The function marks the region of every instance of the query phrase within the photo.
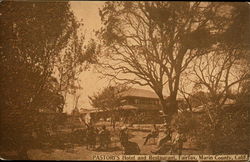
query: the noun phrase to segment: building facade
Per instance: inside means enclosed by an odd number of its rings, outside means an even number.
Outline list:
[[[117,109],[111,111],[105,111],[96,109],[88,112],[91,116],[91,120],[95,123],[101,120],[108,121],[110,120],[111,116],[111,115],[115,116],[115,120],[118,121],[130,124],[157,124],[164,123],[164,118],[159,98],[156,94],[155,92],[148,90],[136,88],[130,88],[125,91],[119,93],[121,101],[121,106],[117,107]],[[178,101],[179,103],[179,98]],[[86,112],[85,115],[87,114]]]
[[[126,91],[121,93],[122,102],[119,112],[120,110],[121,117],[124,121],[126,123],[136,124],[143,123],[151,124],[156,123],[162,123],[163,119],[161,115],[161,107],[159,99],[157,95],[153,92],[149,90],[140,89],[136,88],[131,88]]]

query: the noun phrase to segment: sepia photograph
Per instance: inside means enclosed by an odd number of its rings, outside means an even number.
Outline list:
[[[250,2],[146,1],[105,1],[5,0],[0,0],[0,160],[68,160],[115,161],[237,161],[250,161],[250,119],[249,115],[250,105]]]

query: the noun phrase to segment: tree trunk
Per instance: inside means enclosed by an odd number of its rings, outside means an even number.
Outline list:
[[[166,100],[162,97],[164,96],[159,96],[160,102],[162,109],[162,110],[165,115],[167,114],[167,105]]]
[[[169,87],[170,91],[169,102],[167,109],[168,117],[168,121],[170,124],[172,120],[174,115],[178,113],[178,108],[177,95],[179,88],[179,84],[181,75],[181,71],[183,59],[185,54],[187,50],[187,48],[183,46],[182,46],[179,52],[178,58],[177,58],[175,67],[174,67],[176,75],[174,81],[169,82]]]
[[[170,95],[166,109],[167,109],[167,115],[166,113],[167,117],[166,121],[168,123],[166,124],[171,124],[171,122],[174,116],[177,114],[178,110],[178,104],[176,98],[176,96]]]
[[[162,93],[157,93],[158,96],[161,104],[162,110],[165,116],[166,116],[165,119],[166,124],[169,125],[171,124],[172,119],[175,114],[177,114],[178,110],[177,97],[177,92],[178,88],[174,88],[176,89],[172,92],[170,92],[170,95],[168,99],[165,99]]]

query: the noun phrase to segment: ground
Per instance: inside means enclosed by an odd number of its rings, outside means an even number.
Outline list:
[[[28,155],[29,159],[34,160],[89,160],[93,159],[93,155],[122,155],[123,151],[120,145],[118,138],[118,130],[115,131],[110,127],[107,128],[111,131],[112,139],[112,143],[108,151],[96,151],[88,150],[84,144],[85,143],[79,144],[73,144],[70,138],[68,142],[60,142],[60,138],[55,138],[54,141],[58,143],[53,146],[49,145],[52,144],[49,142],[44,146],[38,149],[28,149]],[[141,154],[146,155],[152,155],[151,151],[155,151],[157,148],[157,139],[153,140],[153,139],[149,140],[147,144],[143,145],[145,139],[144,138],[149,132],[152,126],[153,125],[134,125],[133,127],[129,127],[130,141],[136,142],[139,146],[141,150]],[[192,145],[192,141],[187,141],[184,145],[183,154],[187,155],[188,154],[205,154],[203,153],[210,154],[208,153],[199,151]],[[7,152],[9,159],[14,159],[11,157],[15,157],[15,152]],[[158,140],[162,137],[163,133],[161,130]]]
[[[38,149],[29,150],[28,154],[30,159],[35,160],[39,159],[40,160],[91,160],[94,154],[95,155],[119,155],[123,154],[123,152],[120,147],[120,145],[117,141],[117,143],[112,143],[111,147],[115,149],[106,152],[102,151],[93,151],[86,149],[86,146],[74,145],[65,149],[48,149],[44,150]],[[134,131],[131,134],[135,135],[129,140],[138,143],[141,150],[141,154],[147,155],[152,154],[151,151],[156,149],[157,145],[153,142],[155,141],[151,139],[147,145],[143,145],[144,140],[143,137],[149,132]],[[188,148],[188,143],[184,144],[184,149],[183,154],[200,154],[200,152],[194,150],[190,150],[190,148]],[[189,150],[185,150],[185,148],[187,149]]]

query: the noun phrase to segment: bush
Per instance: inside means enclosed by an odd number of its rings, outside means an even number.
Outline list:
[[[196,118],[195,118],[191,112],[190,112],[184,111],[186,112],[183,112],[177,115],[178,116],[174,118],[171,125],[172,125],[172,127],[179,131],[185,133],[183,134],[189,135],[193,134],[196,129],[198,126],[198,122]]]
[[[199,118],[199,126],[197,129],[197,134],[194,134],[197,144],[202,148],[208,147],[213,153],[228,154],[243,154],[248,153],[250,147],[249,138],[250,129],[249,128],[249,106],[241,104],[236,105],[232,105],[223,107],[223,108],[215,113],[215,111],[213,112],[215,121],[215,125],[212,124],[207,114],[202,114]]]

